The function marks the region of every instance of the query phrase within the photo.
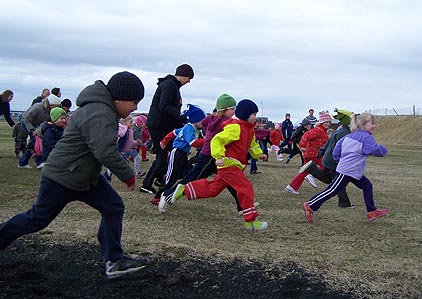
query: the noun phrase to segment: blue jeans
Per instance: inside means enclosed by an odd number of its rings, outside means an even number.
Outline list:
[[[0,225],[0,250],[4,249],[8,246],[15,240],[23,235],[36,232],[42,230],[51,223],[67,204],[75,200],[82,201],[100,212],[102,217],[98,233],[98,239],[100,243],[102,255],[106,261],[110,260],[114,262],[122,258],[123,252],[121,245],[122,224],[124,211],[124,205],[122,199],[119,195],[104,178],[100,174],[97,186],[94,186],[88,191],[83,192],[70,190],[44,176],[41,179],[38,196],[31,209],[16,215],[9,220]]]

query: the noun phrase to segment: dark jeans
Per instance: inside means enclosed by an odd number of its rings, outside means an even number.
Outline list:
[[[81,192],[70,190],[44,176],[41,179],[38,196],[31,209],[16,215],[9,220],[0,225],[0,250],[4,249],[15,240],[23,235],[36,232],[42,230],[51,223],[67,204],[75,200],[82,201],[100,212],[102,217],[98,233],[98,239],[100,243],[102,255],[106,261],[116,261],[122,257],[123,251],[121,245],[122,223],[124,211],[124,205],[122,199],[119,195],[104,178],[100,174],[97,186],[93,186],[89,191]]]
[[[155,155],[155,159],[153,162],[144,179],[142,186],[148,189],[152,187],[154,180],[157,179],[162,182],[167,169],[167,160],[168,152],[167,148],[171,148],[172,143],[168,145],[165,149],[161,149],[160,143],[164,138],[168,132],[164,130],[159,129],[149,128],[149,131],[151,138]]]

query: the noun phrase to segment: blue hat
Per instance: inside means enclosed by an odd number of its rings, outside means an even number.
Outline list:
[[[199,122],[205,118],[206,116],[205,112],[197,106],[190,104],[188,104],[188,109],[185,113],[185,115],[189,118],[189,122],[191,123],[195,123]]]
[[[256,113],[259,111],[258,108],[258,106],[252,101],[248,99],[244,99],[240,101],[236,107],[235,113],[236,117],[237,117],[242,120],[247,121],[247,120],[251,114]]]

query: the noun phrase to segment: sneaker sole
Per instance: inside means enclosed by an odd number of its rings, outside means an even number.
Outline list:
[[[298,173],[302,173],[306,171],[312,163],[312,161],[309,161],[302,166],[300,168]]]
[[[313,217],[308,210],[305,204],[306,204],[305,202],[302,206],[304,211],[305,218],[307,219],[308,223],[313,223]]]
[[[386,216],[388,214],[385,214],[371,219],[368,219],[369,222],[373,222],[381,218]]]
[[[140,189],[140,191],[145,193],[154,194],[152,191],[141,186]]]
[[[298,193],[294,193],[294,192],[290,190],[286,187],[285,190],[287,192],[294,195],[299,195],[300,193],[296,191]]]
[[[158,209],[160,213],[165,213],[167,211],[167,207],[168,205],[166,201],[165,202],[165,197],[164,193],[163,193],[160,198],[160,200],[158,204]]]
[[[128,274],[136,272],[146,267],[146,265],[143,265],[136,268],[132,268],[124,271],[106,272],[106,275],[108,279],[114,279]]]

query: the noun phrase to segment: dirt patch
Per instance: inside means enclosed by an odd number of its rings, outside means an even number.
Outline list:
[[[143,253],[151,259],[151,265],[137,273],[113,280],[105,279],[103,262],[99,256],[99,246],[85,243],[66,245],[51,245],[34,235],[29,235],[17,241],[4,251],[0,251],[0,262],[1,266],[0,279],[1,298],[309,298],[334,298],[338,299],[355,298],[351,295],[328,289],[326,284],[294,263],[288,263],[274,267],[251,260],[247,261],[239,260],[222,261],[217,258],[200,258],[191,256],[176,258],[166,255]]]

